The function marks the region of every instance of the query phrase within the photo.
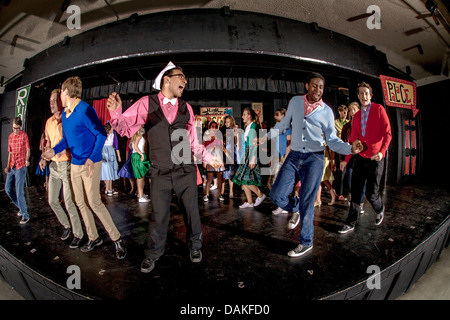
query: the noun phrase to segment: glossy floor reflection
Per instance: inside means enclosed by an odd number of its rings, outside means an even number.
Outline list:
[[[116,196],[101,195],[124,239],[128,250],[127,259],[120,261],[115,258],[113,244],[97,219],[97,226],[105,244],[88,253],[69,249],[70,238],[64,242],[59,239],[62,229],[47,203],[45,191],[39,187],[29,187],[26,193],[31,219],[27,225],[19,225],[17,210],[4,193],[0,195],[0,222],[1,226],[0,245],[28,266],[64,287],[68,277],[67,266],[78,265],[81,271],[81,289],[75,289],[79,294],[96,299],[165,299],[215,301],[220,299],[229,301],[321,299],[368,278],[367,268],[373,264],[385,269],[409,253],[434,232],[449,215],[450,199],[448,190],[423,186],[406,186],[402,187],[387,187],[383,193],[386,209],[385,221],[379,226],[375,226],[375,214],[368,204],[354,232],[343,235],[337,233],[347,214],[348,207],[346,202],[338,202],[333,206],[327,206],[327,192],[323,196],[324,203],[320,208],[316,208],[314,249],[300,258],[289,258],[286,253],[296,246],[299,229],[287,230],[286,225],[291,214],[271,215],[276,206],[268,198],[256,209],[238,209],[243,200],[243,194],[235,191],[238,197],[219,202],[214,190],[209,202],[202,202],[202,188],[199,186],[199,203],[204,235],[203,260],[200,264],[190,263],[185,239],[185,229],[181,212],[174,196],[166,251],[150,274],[142,274],[139,269],[146,243],[147,225],[152,203],[139,203],[135,198],[121,192]]]

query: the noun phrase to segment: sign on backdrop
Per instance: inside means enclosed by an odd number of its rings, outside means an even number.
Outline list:
[[[22,121],[22,129],[25,130],[26,126],[26,121],[27,105],[30,93],[31,84],[29,84],[16,90],[15,111],[15,117],[21,117]]]
[[[413,117],[415,117],[419,111],[417,108],[417,101],[416,84],[412,82],[401,79],[380,75],[380,78],[386,103],[386,105],[393,107],[409,109],[413,111]]]

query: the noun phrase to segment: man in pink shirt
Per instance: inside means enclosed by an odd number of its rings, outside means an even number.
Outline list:
[[[122,136],[130,137],[143,126],[147,135],[149,143],[149,157],[151,164],[149,172],[151,179],[150,191],[153,211],[149,222],[148,245],[141,267],[141,272],[147,273],[152,271],[156,261],[164,253],[169,223],[172,192],[175,192],[177,196],[183,203],[186,227],[186,238],[189,248],[191,261],[197,263],[202,260],[201,250],[203,238],[198,206],[197,175],[197,169],[193,156],[202,161],[209,163],[214,167],[220,167],[222,163],[206,151],[203,145],[198,142],[192,108],[189,104],[180,99],[187,83],[183,70],[170,62],[160,73],[155,80],[154,88],[161,91],[157,94],[142,97],[122,114],[122,102],[118,94],[114,92],[109,97],[107,104],[111,117],[110,124]]]

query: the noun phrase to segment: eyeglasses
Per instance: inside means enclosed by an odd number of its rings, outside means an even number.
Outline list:
[[[168,75],[168,77],[178,76],[180,80],[183,80],[187,82],[187,79],[185,75],[183,74],[171,74],[173,75]]]

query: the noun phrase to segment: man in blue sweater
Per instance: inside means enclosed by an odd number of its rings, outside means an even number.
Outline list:
[[[81,100],[82,84],[80,77],[70,77],[61,86],[61,100],[65,108],[61,116],[63,132],[63,139],[52,149],[47,147],[42,156],[49,160],[56,154],[69,147],[72,156],[71,163],[71,181],[76,203],[82,215],[89,240],[80,250],[85,253],[104,243],[98,234],[91,208],[103,225],[115,245],[117,259],[123,259],[127,254],[120,234],[113,221],[109,212],[101,200],[100,191],[100,180],[102,160],[102,149],[106,139],[106,132],[93,107]]]
[[[288,229],[294,229],[300,221],[301,227],[298,246],[287,253],[289,257],[299,257],[313,248],[314,224],[314,202],[323,173],[325,143],[334,151],[340,154],[354,154],[362,151],[363,147],[359,139],[351,145],[343,142],[336,134],[333,110],[321,100],[325,83],[324,77],[318,73],[312,73],[307,78],[305,85],[307,92],[305,96],[295,96],[290,100],[285,117],[272,128],[267,135],[259,139],[259,145],[270,139],[274,138],[287,129],[292,127],[291,150],[284,162],[272,187],[270,194],[271,200],[282,209],[290,212],[294,212],[288,224]],[[301,183],[299,197],[289,197],[298,179]],[[256,138],[253,143],[258,144]]]

